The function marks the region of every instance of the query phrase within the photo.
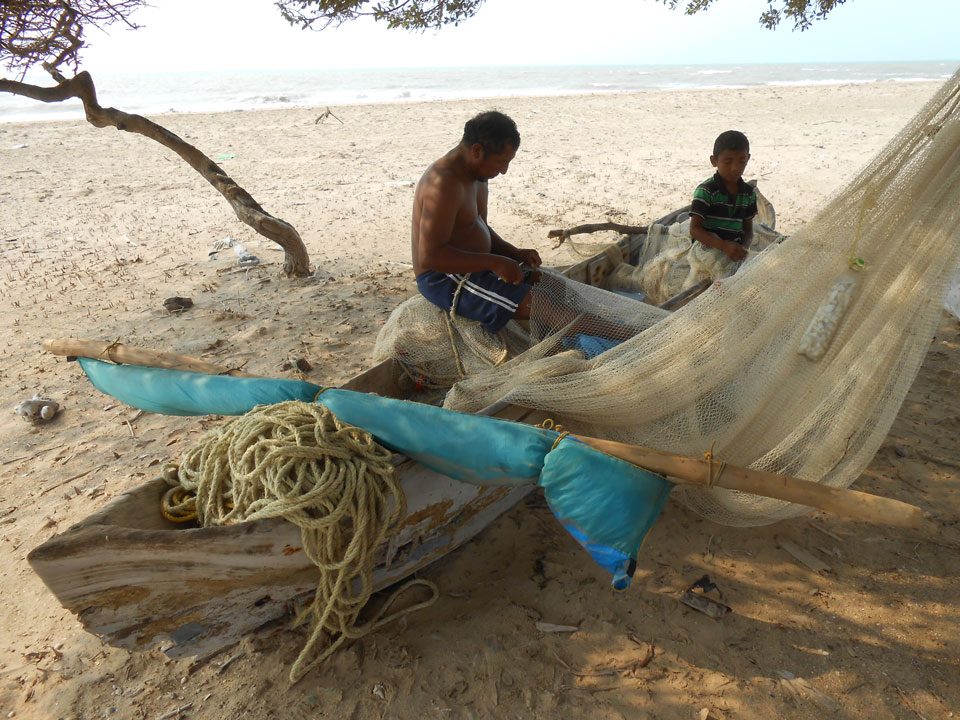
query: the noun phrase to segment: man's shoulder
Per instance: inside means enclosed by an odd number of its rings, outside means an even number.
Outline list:
[[[463,180],[454,168],[445,163],[441,159],[429,166],[422,175],[417,185],[416,195],[427,193],[432,195],[459,196],[463,194],[465,187]]]

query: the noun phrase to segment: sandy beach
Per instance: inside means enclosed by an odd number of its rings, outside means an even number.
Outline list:
[[[960,717],[960,558],[956,551],[895,532],[817,513],[759,529],[722,528],[671,501],[643,547],[633,588],[619,594],[534,494],[466,545],[421,573],[441,587],[439,602],[349,646],[291,689],[286,676],[307,632],[283,627],[248,637],[235,650],[198,667],[151,651],[131,653],[104,645],[59,605],[26,563],[27,552],[157,473],[157,466],[184,453],[215,420],[140,414],[95,391],[75,366],[40,350],[47,337],[91,337],[195,355],[256,374],[294,377],[298,358],[309,361],[308,381],[335,386],[368,366],[376,334],[393,308],[416,291],[408,255],[412,187],[426,166],[458,142],[464,121],[480,110],[500,109],[517,120],[523,144],[508,174],[491,182],[490,225],[517,247],[536,247],[548,265],[567,265],[577,258],[547,239],[549,229],[605,220],[642,225],[688,203],[693,187],[712,173],[707,156],[719,131],[740,128],[753,143],[748,172],[777,210],[777,229],[788,234],[800,227],[902,128],[939,86],[891,82],[829,86],[668,92],[334,107],[335,117],[315,122],[325,108],[160,116],[155,119],[214,158],[267,210],[298,228],[316,268],[315,278],[290,280],[280,274],[283,253],[237,220],[224,199],[178,157],[143,137],[73,121],[0,125],[0,279],[5,300],[0,333],[0,384],[7,409],[0,417],[0,559],[4,601],[0,607],[0,717],[51,719],[405,718],[676,718],[848,718],[895,719]],[[946,313],[919,375],[886,442],[855,488],[906,500],[957,522],[960,478],[960,323]],[[708,573],[734,612],[717,622],[676,602],[684,587]],[[12,413],[13,406],[37,392],[57,399],[64,409],[54,422],[37,428]],[[816,573],[777,546],[779,537],[813,552],[830,570]],[[262,264],[243,270],[231,249],[209,256],[216,241],[238,239]],[[170,296],[192,297],[195,307],[173,316],[161,304]],[[542,633],[538,621],[579,627],[576,633]],[[616,236],[594,236],[598,250]]]

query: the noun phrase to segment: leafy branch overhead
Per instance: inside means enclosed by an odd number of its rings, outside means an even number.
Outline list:
[[[4,0],[0,5],[0,64],[22,74],[30,67],[45,63],[53,68],[68,67],[76,71],[81,51],[85,47],[84,30],[91,26],[103,29],[119,21],[132,29],[139,27],[129,19],[135,11],[148,4],[148,0]],[[363,17],[369,17],[390,27],[412,30],[438,29],[450,25],[458,25],[476,14],[486,0],[274,0],[285,20],[298,27],[323,29]],[[806,30],[814,21],[823,19],[846,0],[767,0],[759,19],[761,25],[773,29],[784,20],[792,20],[795,29]],[[657,0],[672,8],[682,8],[686,14],[696,14],[717,4],[720,0]]]
[[[385,22],[388,27],[415,30],[437,29],[451,24],[455,26],[472,17],[486,0],[278,0],[276,4],[284,18],[292,24],[305,29],[316,26],[321,29],[361,17],[370,17],[379,22]]]
[[[102,29],[116,22],[122,22],[133,30],[139,27],[128,19],[133,12],[147,4],[147,0],[48,0],[44,1],[4,0],[0,5],[0,63],[21,75],[32,66],[45,63],[53,68],[68,67],[76,70],[79,63],[79,53],[85,46],[84,29],[91,26]]]
[[[808,30],[815,21],[825,19],[830,12],[847,0],[780,0],[780,7],[775,6],[775,0],[767,0],[768,7],[760,14],[759,21],[762,26],[768,29],[775,29],[785,18],[793,21],[794,30]],[[686,15],[693,15],[705,10],[715,4],[718,0],[659,0],[672,9],[682,6]]]

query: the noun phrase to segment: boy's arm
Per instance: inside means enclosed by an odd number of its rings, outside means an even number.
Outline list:
[[[519,283],[522,278],[522,272],[518,261],[500,254],[468,252],[450,245],[458,211],[464,200],[464,191],[461,185],[455,182],[444,182],[443,177],[431,178],[429,185],[422,189],[418,247],[419,260],[422,267],[440,272],[463,273],[490,270],[506,282]]]
[[[542,263],[540,256],[535,249],[519,249],[502,238],[489,224],[487,220],[488,198],[488,186],[485,182],[478,193],[478,212],[489,232],[491,239],[491,248],[493,252],[510,258],[520,263],[535,267],[540,267]]]
[[[753,239],[753,217],[743,220],[743,240],[742,247],[745,249],[749,249]]]
[[[737,243],[730,241],[723,240],[719,236],[703,227],[703,218],[698,215],[691,215],[690,222],[690,233],[691,237],[707,247],[715,248],[723,252],[734,261],[740,261],[747,257],[747,253],[746,248]]]
[[[753,221],[757,214],[758,210],[755,189],[752,194],[752,200],[746,211],[746,218],[743,222],[742,231],[743,229],[743,248],[749,248],[753,238]]]

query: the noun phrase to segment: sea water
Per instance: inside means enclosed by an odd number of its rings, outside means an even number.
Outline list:
[[[291,107],[331,107],[356,104],[526,96],[547,96],[665,90],[891,82],[943,81],[957,69],[954,62],[808,63],[782,64],[585,66],[347,69],[225,72],[102,74],[95,76],[99,103],[133,113],[152,115],[169,112],[212,112]],[[17,96],[0,94],[0,122],[83,118],[79,100],[47,104]]]

